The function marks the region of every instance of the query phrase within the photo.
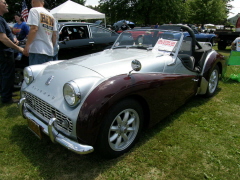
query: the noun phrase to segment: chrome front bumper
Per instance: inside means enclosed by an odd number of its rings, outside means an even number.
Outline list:
[[[60,144],[66,148],[78,154],[86,154],[90,153],[94,151],[94,148],[91,146],[83,145],[76,142],[66,137],[58,132],[54,127],[54,121],[56,121],[56,118],[52,118],[50,119],[48,124],[45,124],[30,112],[27,109],[24,104],[25,104],[26,99],[25,98],[21,98],[18,104],[18,105],[21,115],[25,118],[27,118],[33,121],[39,125],[44,133],[48,135],[53,143],[57,143],[56,142]]]

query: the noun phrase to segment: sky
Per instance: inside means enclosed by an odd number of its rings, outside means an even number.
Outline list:
[[[230,3],[231,4],[235,7],[231,10],[231,14],[230,12],[229,17],[232,17],[238,14],[239,12],[240,14],[240,0],[235,0]],[[86,4],[84,5],[90,5],[95,6],[99,4],[98,1],[100,0],[86,0]]]
[[[100,1],[98,0],[86,0],[86,1],[85,5],[89,5],[96,6],[100,3],[97,3]],[[240,1],[240,0],[239,0],[239,1]]]
[[[231,13],[230,12],[229,17],[232,17],[238,14],[239,12],[240,14],[240,0],[234,0],[234,1],[230,3],[234,8],[230,11]]]

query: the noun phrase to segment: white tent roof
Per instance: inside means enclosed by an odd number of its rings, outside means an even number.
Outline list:
[[[58,20],[73,20],[92,19],[103,19],[105,18],[105,14],[99,12],[92,9],[86,7],[77,3],[73,2],[70,0],[69,0],[64,3],[51,10],[50,13]]]

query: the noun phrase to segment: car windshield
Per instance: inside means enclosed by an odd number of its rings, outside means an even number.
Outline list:
[[[152,50],[154,52],[159,52],[157,53],[165,52],[163,53],[170,52],[168,53],[175,52],[178,46],[180,40],[183,35],[182,32],[164,31],[165,30],[155,29],[146,29],[148,30],[142,29],[138,29],[136,30],[132,30],[124,31],[115,42],[112,48],[114,49],[117,48],[136,48]]]

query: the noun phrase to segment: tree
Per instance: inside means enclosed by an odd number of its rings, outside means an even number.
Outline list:
[[[110,15],[110,19],[111,23],[113,23],[119,20],[125,19],[130,20],[139,24],[144,24],[146,25],[158,23],[168,23],[169,21],[176,22],[181,22],[186,21],[185,18],[186,11],[184,10],[186,9],[185,2],[182,0],[160,0],[162,1],[156,0],[100,0],[100,7],[101,11],[105,13],[108,18]]]
[[[9,13],[6,13],[4,16],[7,22],[13,22],[14,20],[14,15],[16,12],[21,14],[22,8],[22,4],[23,0],[16,0],[12,1],[8,0],[7,1],[9,8]],[[45,8],[50,10],[56,7],[65,2],[67,1],[65,0],[45,0]],[[73,1],[80,4],[85,5],[86,1],[87,0],[71,0]],[[31,0],[25,0],[27,6],[30,11],[31,5]]]
[[[192,1],[188,1],[189,7],[189,12],[190,10],[189,17],[189,23],[204,24],[210,23],[215,24],[222,24],[227,18],[227,10],[226,5],[227,1],[225,0],[190,0]]]

